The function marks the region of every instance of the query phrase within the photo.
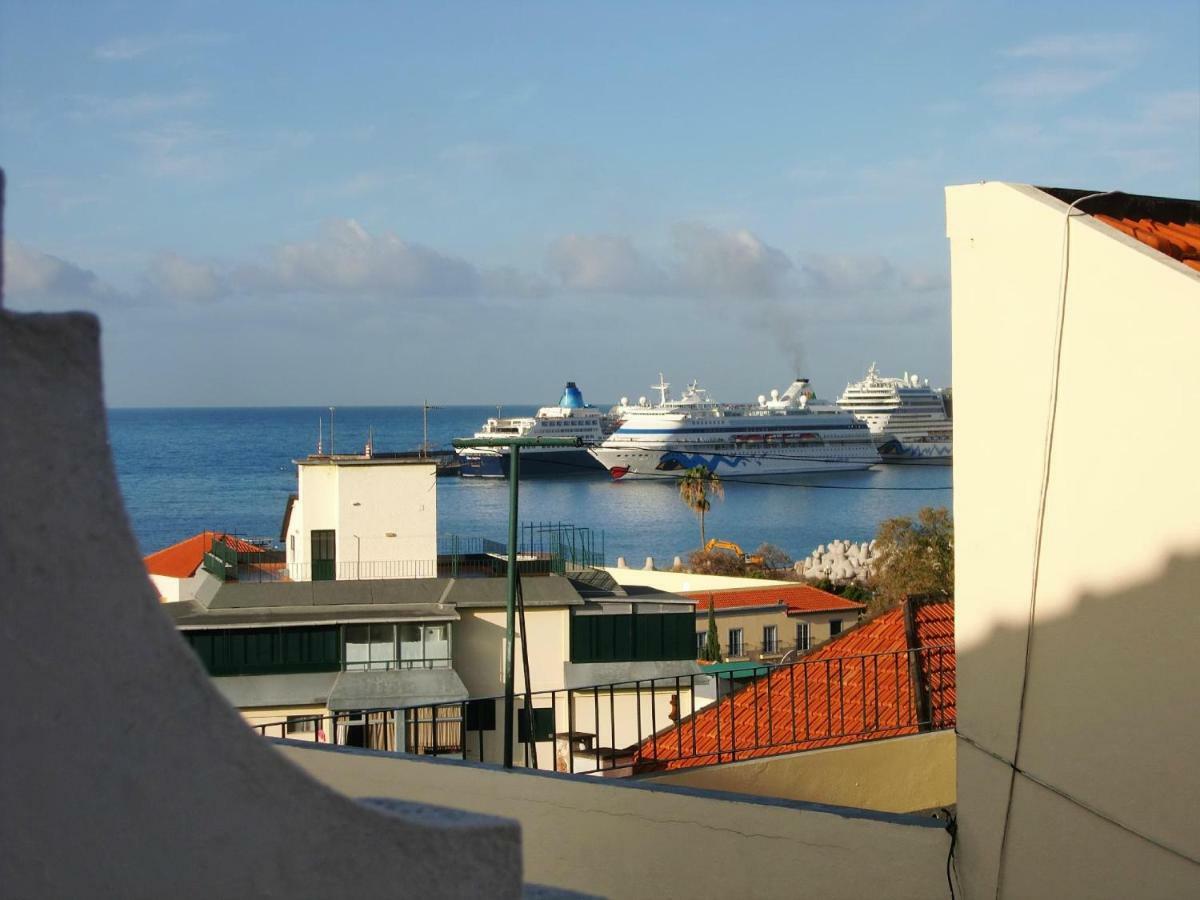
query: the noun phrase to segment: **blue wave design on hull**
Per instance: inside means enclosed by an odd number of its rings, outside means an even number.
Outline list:
[[[660,471],[673,471],[701,466],[712,472],[722,463],[731,468],[735,468],[748,463],[747,458],[738,456],[733,457],[717,454],[706,456],[702,454],[691,454],[678,451],[670,451],[663,454],[655,468]]]

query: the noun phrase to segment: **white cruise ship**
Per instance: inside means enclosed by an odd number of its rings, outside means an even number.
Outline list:
[[[721,404],[714,401],[694,381],[677,401],[667,398],[668,384],[660,378],[661,401],[653,406],[643,399],[631,407],[624,400],[616,410],[622,419],[615,432],[591,452],[616,479],[679,476],[690,467],[703,466],[726,479],[736,480],[827,471],[866,469],[881,460],[866,425],[835,406],[812,403],[807,379],[797,379],[782,395],[774,389],[769,398],[759,396],[757,404]]]
[[[875,439],[884,462],[936,464],[949,465],[952,460],[952,422],[947,412],[943,395],[930,387],[928,382],[906,372],[903,378],[881,377],[873,362],[865,378],[857,383],[849,384],[837,402],[839,407],[853,414],[866,423]]]
[[[520,452],[521,476],[566,476],[601,472],[598,462],[588,454],[586,447],[600,443],[612,430],[614,423],[609,415],[584,403],[582,395],[575,382],[568,382],[558,405],[540,408],[534,416],[489,418],[475,434],[476,438],[531,437],[573,438],[581,441],[581,447],[525,447]],[[461,458],[461,477],[481,477],[506,478],[509,471],[509,448],[461,448],[456,451]]]

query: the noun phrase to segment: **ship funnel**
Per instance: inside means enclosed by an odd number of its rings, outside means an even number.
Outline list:
[[[795,399],[804,395],[809,382],[807,378],[797,377],[784,394],[784,399]]]
[[[584,407],[583,397],[581,392],[573,381],[567,383],[559,403],[560,408],[569,409],[578,409]]]

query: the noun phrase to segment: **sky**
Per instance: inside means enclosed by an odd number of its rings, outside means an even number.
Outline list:
[[[937,387],[951,384],[949,274],[943,187],[992,180],[1200,198],[1200,3],[1164,0],[1148,11],[1128,2],[702,3],[397,3],[29,2],[0,1],[0,159],[7,173],[4,305],[17,310],[93,310],[101,319],[106,399],[111,406],[338,405],[553,403],[569,379],[596,403],[648,394],[660,371],[678,387],[695,377],[719,400],[745,401],[804,374],[829,398],[877,361],[883,374],[919,373]]]

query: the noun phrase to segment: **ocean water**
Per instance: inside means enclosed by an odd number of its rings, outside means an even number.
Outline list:
[[[330,449],[328,408],[113,409],[109,411],[110,441],[129,516],[142,552],[147,554],[207,528],[256,537],[278,537],[286,499],[297,488],[294,460],[316,450],[319,417],[324,417],[324,450]],[[724,501],[715,499],[706,519],[706,535],[736,541],[748,551],[768,541],[799,559],[830,539],[870,540],[880,522],[892,516],[915,514],[922,506],[951,506],[951,470],[947,467],[881,466],[867,472],[833,473],[788,479],[784,486],[726,482]],[[521,480],[520,511],[521,521],[562,521],[603,531],[608,562],[622,556],[637,567],[652,555],[661,566],[699,546],[698,520],[682,503],[672,480],[614,482],[602,471],[593,476]],[[488,537],[503,541],[507,533],[508,487],[506,480],[438,478],[438,533]],[[338,407],[334,418],[337,452],[361,452],[372,427],[377,452],[418,449],[422,439],[421,407]],[[487,417],[496,415],[496,407],[460,406],[432,410],[429,415],[429,444],[448,447],[452,438],[471,435]],[[504,406],[504,415],[533,414],[536,406]]]

